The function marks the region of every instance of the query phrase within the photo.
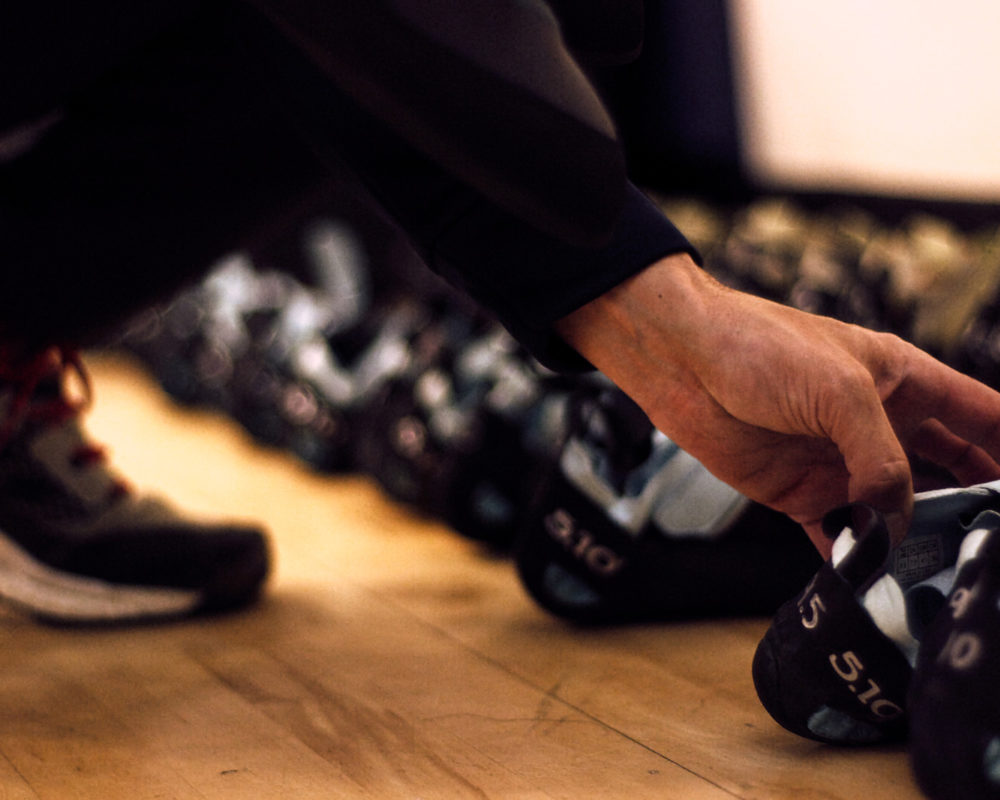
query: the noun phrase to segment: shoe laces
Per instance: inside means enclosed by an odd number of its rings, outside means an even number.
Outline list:
[[[50,347],[26,357],[4,352],[4,348],[0,347],[0,381],[10,389],[10,397],[5,413],[6,418],[0,426],[0,452],[5,448],[25,424],[33,423],[41,427],[59,426],[77,418],[92,404],[92,388],[88,372],[77,349],[62,347]],[[81,470],[106,464],[107,459],[106,447],[84,439],[75,444],[67,459],[70,466]],[[126,483],[116,476],[111,483],[111,493],[113,497],[129,494],[130,490]],[[58,387],[51,394],[39,392],[40,385],[53,379]],[[70,393],[70,375],[76,379],[77,389],[75,393]]]

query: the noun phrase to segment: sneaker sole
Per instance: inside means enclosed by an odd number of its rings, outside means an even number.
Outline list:
[[[190,615],[211,605],[204,592],[197,590],[117,584],[54,569],[33,557],[0,532],[0,598],[44,621],[67,624],[105,623],[176,618]],[[255,591],[240,592],[241,597],[218,605],[236,605],[247,600]],[[248,575],[247,587],[255,587],[261,582],[256,576]]]

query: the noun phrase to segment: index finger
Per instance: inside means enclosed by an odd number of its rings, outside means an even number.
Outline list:
[[[957,371],[919,350],[919,355],[913,363],[911,370],[885,403],[886,409],[896,428],[904,438],[915,433],[930,420],[936,420],[943,430],[986,453],[996,463],[1000,463],[1000,393],[977,380]],[[931,453],[923,454],[932,457]]]

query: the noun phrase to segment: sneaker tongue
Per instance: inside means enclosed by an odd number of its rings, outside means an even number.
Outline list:
[[[33,401],[39,400],[46,402],[54,401],[62,399],[63,393],[61,378],[59,372],[55,372],[42,378],[36,386],[32,396]]]
[[[48,402],[59,400],[63,398],[63,392],[61,370],[53,369],[51,373],[47,374],[37,381],[32,389],[29,401],[29,406],[37,401]],[[19,381],[0,378],[0,407],[10,399],[18,395],[18,391],[22,391],[23,383]]]
[[[61,378],[58,370],[53,370],[51,374],[45,376],[30,386],[30,395],[27,387],[22,381],[0,378],[0,450],[4,447],[11,438],[16,436],[26,423],[32,419],[34,409],[41,407],[56,407],[64,404]]]
[[[59,423],[39,426],[27,434],[27,445],[32,457],[61,487],[61,491],[73,496],[89,507],[103,509],[117,500],[119,483],[117,477],[109,471],[102,460],[95,460],[91,463],[79,463],[75,456],[91,447],[75,419],[69,419]]]

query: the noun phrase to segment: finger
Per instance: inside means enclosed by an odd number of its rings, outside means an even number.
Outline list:
[[[852,390],[846,387],[833,411],[829,414],[828,434],[841,452],[849,475],[848,494],[850,501],[867,503],[884,514],[894,543],[900,541],[905,534],[912,511],[913,499],[913,486],[909,461],[872,383],[869,387],[860,383]]]
[[[833,541],[823,531],[821,523],[818,522],[802,525],[808,537],[824,561],[829,560],[832,554],[833,546]]]
[[[910,451],[948,470],[960,484],[967,485],[985,482],[1000,478],[1000,464],[984,450],[950,431],[939,420],[931,419],[922,423],[910,438]]]
[[[919,392],[933,398],[932,406],[927,408],[924,417],[936,420],[947,430],[966,442],[973,443],[1000,464],[1000,393],[973,378],[958,372],[923,354],[912,374],[901,388],[904,396],[915,406],[919,403],[914,399]]]

